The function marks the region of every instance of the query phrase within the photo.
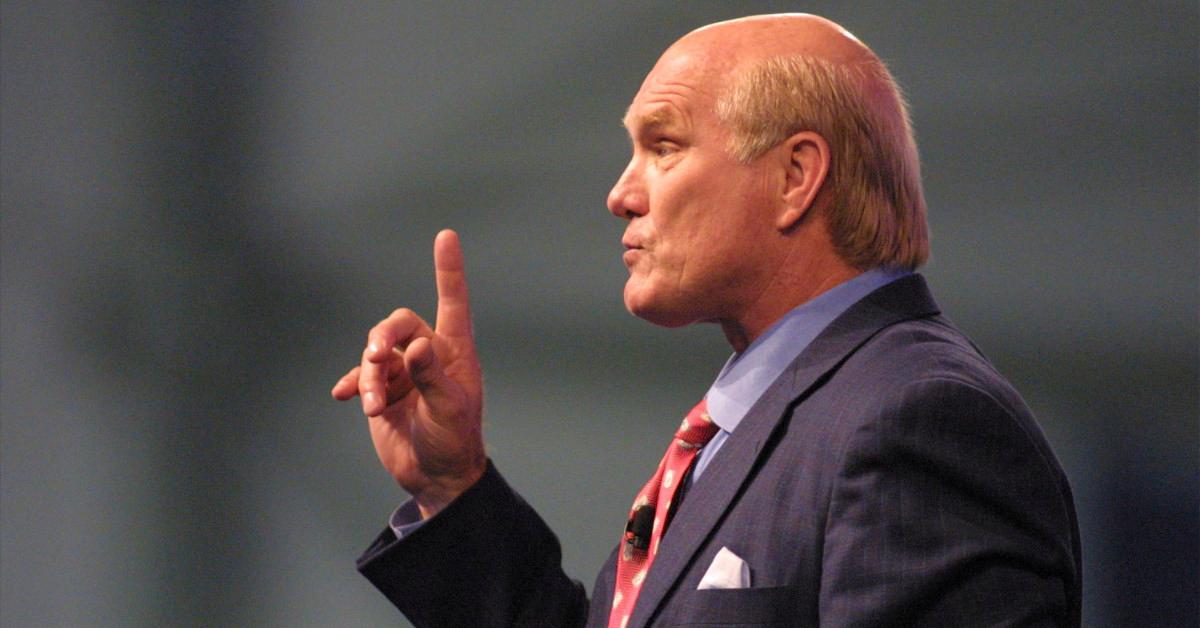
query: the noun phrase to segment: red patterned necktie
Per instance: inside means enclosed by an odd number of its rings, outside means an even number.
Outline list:
[[[668,448],[656,472],[637,495],[630,512],[630,523],[621,544],[620,556],[618,560],[616,585],[608,628],[625,628],[634,607],[641,586],[657,552],[662,535],[669,520],[672,503],[688,469],[699,451],[719,430],[707,412],[706,401],[702,400],[685,418]],[[652,513],[654,523],[648,524]],[[651,533],[646,536],[647,527]]]

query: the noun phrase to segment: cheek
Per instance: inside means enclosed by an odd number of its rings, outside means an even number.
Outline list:
[[[712,264],[735,262],[727,258],[728,250],[738,247],[738,240],[759,236],[754,229],[762,226],[757,224],[754,209],[763,207],[765,182],[745,176],[732,175],[721,166],[706,163],[694,168],[682,167],[659,180],[651,200],[651,210],[643,219],[649,223],[647,230],[655,244],[647,269],[653,268],[663,275],[682,273],[688,276],[673,279],[686,281],[692,274],[712,272]]]

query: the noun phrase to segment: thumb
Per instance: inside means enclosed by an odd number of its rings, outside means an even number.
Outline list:
[[[404,361],[410,377],[437,419],[445,419],[462,410],[455,405],[460,402],[454,390],[455,384],[445,373],[429,339],[422,337],[411,342],[404,352]]]

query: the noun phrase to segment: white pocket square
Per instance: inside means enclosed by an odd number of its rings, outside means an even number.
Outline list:
[[[749,565],[726,547],[722,547],[720,551],[717,553],[698,586],[697,590],[716,589],[731,589],[748,588],[751,586]]]

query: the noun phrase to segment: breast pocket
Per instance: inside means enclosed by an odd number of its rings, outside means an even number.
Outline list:
[[[799,596],[796,587],[766,587],[762,588],[693,590],[681,595],[675,605],[678,612],[672,614],[667,626],[804,626],[799,615]]]

